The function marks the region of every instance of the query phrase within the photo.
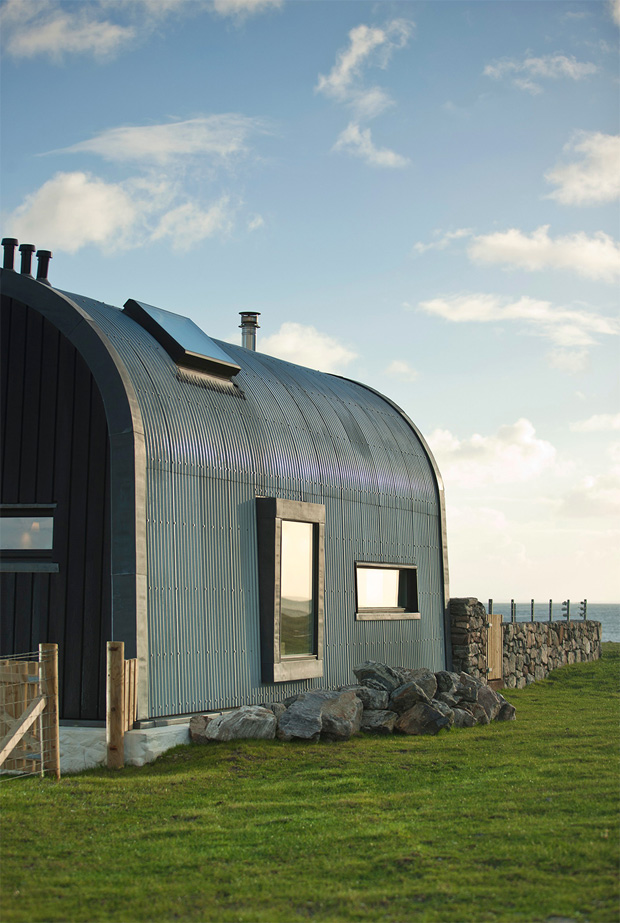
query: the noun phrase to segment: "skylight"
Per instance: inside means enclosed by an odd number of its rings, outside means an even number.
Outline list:
[[[124,304],[124,312],[145,329],[159,342],[178,365],[200,370],[221,377],[230,379],[240,371],[240,366],[189,318],[131,299]]]

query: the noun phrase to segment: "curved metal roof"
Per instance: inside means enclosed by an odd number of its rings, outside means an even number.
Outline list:
[[[225,472],[231,477],[251,474],[271,480],[275,477],[287,485],[321,485],[323,491],[380,495],[385,506],[404,499],[438,513],[438,473],[426,444],[405,415],[381,395],[353,381],[300,366],[231,344],[214,341],[242,369],[231,384],[181,370],[153,336],[121,310],[83,296],[67,293],[97,324],[121,357],[135,390],[143,420],[147,458],[167,466]]]

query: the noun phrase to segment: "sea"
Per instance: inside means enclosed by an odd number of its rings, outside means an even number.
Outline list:
[[[587,602],[587,619],[595,621],[600,621],[602,628],[602,641],[620,642],[620,603],[612,604],[600,604]],[[517,622],[530,621],[531,617],[531,602],[522,603],[515,601]],[[547,621],[549,617],[549,601],[545,602],[535,602],[534,621]],[[502,613],[504,622],[509,621],[511,612],[510,603],[498,602],[493,600],[493,612]],[[554,602],[552,614],[553,621],[566,620],[563,615],[561,602]],[[580,603],[571,601],[570,614],[571,621],[580,621]]]

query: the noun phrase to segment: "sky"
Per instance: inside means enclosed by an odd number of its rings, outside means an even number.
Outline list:
[[[445,483],[451,595],[489,599],[620,602],[620,532],[619,231],[620,166],[618,57],[620,2],[545,0],[431,0],[427,2],[328,0],[5,0],[0,5],[2,53],[1,233],[52,251],[52,285],[121,306],[130,297],[190,317],[212,337],[240,343],[238,311],[260,311],[259,351],[366,383],[396,401],[420,429],[434,453]]]

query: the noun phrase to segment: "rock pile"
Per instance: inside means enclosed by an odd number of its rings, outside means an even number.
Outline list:
[[[314,689],[289,698],[282,703],[272,702],[263,705],[245,706],[217,715],[197,715],[190,720],[190,737],[195,742],[256,738],[278,738],[282,740],[346,740],[360,731],[379,734],[403,733],[412,735],[437,734],[440,730],[515,719],[515,708],[498,693],[469,674],[444,671],[434,673],[427,669],[394,668],[382,663],[369,661],[354,669],[358,684],[342,686],[335,690]]]

